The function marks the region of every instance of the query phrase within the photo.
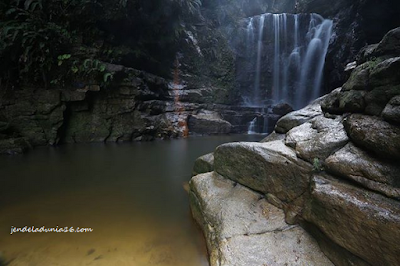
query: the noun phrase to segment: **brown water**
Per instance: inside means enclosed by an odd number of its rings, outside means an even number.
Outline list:
[[[0,156],[0,250],[3,263],[9,266],[72,266],[89,265],[148,266],[152,265],[169,266],[208,266],[206,251],[201,234],[191,218],[187,195],[182,185],[189,180],[194,160],[200,155],[213,151],[218,144],[239,140],[254,141],[259,140],[262,136],[214,136],[212,137],[193,137],[188,139],[127,144],[96,144],[68,145],[56,148],[39,148],[25,155],[10,157]],[[92,233],[16,233],[10,236],[11,226],[19,227],[30,226],[94,228]]]

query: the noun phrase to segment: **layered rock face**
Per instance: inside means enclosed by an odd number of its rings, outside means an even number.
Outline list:
[[[325,96],[318,99],[306,107],[282,117],[276,124],[275,132],[259,143],[230,143],[219,146],[213,154],[196,162],[196,173],[209,171],[213,173],[194,177],[191,185],[192,204],[193,215],[203,227],[209,242],[213,265],[248,265],[234,262],[227,264],[223,262],[235,260],[235,255],[225,251],[224,230],[220,226],[226,224],[226,219],[230,220],[231,227],[236,228],[243,216],[239,215],[234,218],[222,211],[213,216],[216,207],[209,207],[215,204],[223,209],[226,194],[220,190],[220,183],[228,184],[232,181],[260,194],[260,201],[264,200],[284,211],[286,224],[299,224],[316,239],[326,256],[336,265],[400,265],[400,259],[400,170],[399,166],[400,134],[398,107],[400,66],[398,62],[400,40],[397,36],[400,28],[389,32],[380,43],[363,51],[348,81],[340,88]],[[232,192],[228,194],[237,202],[237,208],[251,216],[255,223],[267,222],[272,217],[258,217],[253,211],[255,204],[238,206],[242,198]],[[258,253],[241,254],[253,258],[259,256],[266,261],[275,256],[262,248]],[[200,181],[208,178],[212,179],[207,186],[201,186]],[[276,260],[267,265],[283,265]],[[218,198],[219,205],[211,197]],[[263,240],[253,240],[260,244]],[[305,259],[303,264],[310,265]]]
[[[183,81],[178,84],[145,72],[117,65],[108,64],[107,69],[119,78],[107,87],[102,87],[96,84],[86,85],[70,89],[47,89],[27,86],[18,90],[6,92],[0,97],[0,153],[11,154],[21,153],[34,146],[55,145],[62,143],[110,142],[145,141],[149,140],[181,137],[189,132],[195,134],[222,134],[247,132],[248,125],[253,118],[263,116],[258,109],[211,103],[219,88],[211,87],[203,87],[195,89]],[[276,107],[268,117],[271,126],[289,110]]]

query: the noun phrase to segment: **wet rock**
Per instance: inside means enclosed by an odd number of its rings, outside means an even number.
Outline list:
[[[309,183],[309,174],[311,170],[311,165],[298,158],[294,150],[286,146],[283,141],[277,141],[263,143],[230,143],[219,146],[214,153],[214,167],[215,171],[223,176],[255,190],[259,191],[265,194],[269,193],[273,194],[283,201],[290,202],[304,193],[308,187]]]
[[[340,93],[339,102],[339,110],[343,113],[351,112],[354,113],[359,112],[363,112],[366,106],[364,98],[366,92],[362,91],[358,91],[352,90],[350,91],[344,91]]]
[[[351,74],[349,79],[347,81],[343,86],[343,90],[368,90],[369,88],[369,73],[370,75],[369,63],[365,63],[355,68]]]
[[[326,159],[325,164],[326,170],[334,174],[345,177],[362,185],[367,188],[381,193],[389,197],[400,198],[400,167],[396,164],[383,161],[373,157],[366,152],[349,143],[349,144]]]
[[[344,70],[346,73],[351,73],[357,66],[357,62],[355,61],[352,62],[347,64]]]
[[[270,265],[332,265],[330,261],[325,257],[314,240],[299,226],[291,226],[285,223],[283,211],[268,203],[261,195],[214,173],[207,173],[193,177],[190,183],[190,202],[193,215],[205,234],[210,257],[211,266],[239,266]]]
[[[400,95],[400,85],[388,85],[384,86],[378,87],[367,93],[365,96],[366,107],[365,112],[366,114],[371,115],[380,116],[385,107],[391,99],[397,95]]]
[[[383,157],[393,160],[400,159],[400,128],[385,121],[377,117],[375,117],[357,114],[353,114],[344,121],[345,128],[351,140],[356,144]]]
[[[389,84],[392,85],[400,83],[400,77],[398,74],[400,71],[400,57],[391,58],[387,59],[382,62],[377,61],[376,63],[373,61],[368,62],[369,64],[377,64],[370,67],[374,69],[372,69],[370,73],[370,85],[373,87],[384,86]]]
[[[340,100],[339,102],[341,91],[342,93],[342,89],[341,87],[336,89],[324,97],[324,98],[321,102],[321,108],[324,113],[338,114],[342,114],[342,112],[340,108],[339,109]]]
[[[1,135],[0,138],[0,154],[6,154],[10,155],[21,154],[31,148],[30,144],[23,138],[9,138],[1,139]]]
[[[375,51],[378,45],[379,44],[372,44],[366,46],[361,49],[358,56],[358,60],[356,60],[360,63],[364,63],[367,61],[371,60],[375,55]]]
[[[188,123],[189,131],[194,133],[203,134],[225,134],[230,133],[231,129],[231,124],[225,120],[223,120],[221,116],[216,112],[204,110],[195,115],[191,115],[188,119]]]
[[[260,141],[262,143],[274,141],[279,140],[284,140],[285,138],[285,134],[281,134],[274,132],[273,132],[266,137]]]
[[[333,262],[335,266],[373,266],[337,244],[330,239],[319,229],[314,225],[305,221],[302,221],[301,226],[316,239],[321,249],[328,258]]]
[[[322,111],[334,114],[342,114],[350,112],[364,112],[366,105],[364,97],[365,97],[366,93],[365,91],[352,90],[348,91],[338,89],[328,95],[321,104]]]
[[[318,116],[322,115],[322,111],[320,103],[324,97],[323,97],[316,100],[311,104],[302,109],[290,113],[284,116],[280,119],[278,121],[276,125],[275,130],[277,133],[281,133],[283,134],[289,131],[289,130],[306,122],[317,116]]]
[[[390,122],[396,123],[400,123],[400,95],[393,97],[386,106],[382,113],[382,117],[386,120]]]
[[[214,155],[213,153],[209,153],[209,154],[204,155],[196,159],[196,161],[195,161],[192,173],[193,176],[196,175],[204,173],[211,172],[214,170]]]
[[[331,119],[320,116],[298,127],[294,128],[287,133],[285,143],[296,150],[297,155],[301,158],[313,163],[315,158],[324,159],[337,150],[343,147],[349,140],[346,132],[342,123],[342,119],[340,116],[336,119]]]
[[[399,55],[400,53],[400,27],[398,27],[388,32],[377,46],[375,52],[376,55]]]
[[[289,104],[285,103],[278,103],[272,107],[272,113],[275,114],[280,115],[282,116],[287,114],[293,111],[293,109]]]
[[[378,194],[349,185],[327,177],[318,176],[314,176],[310,200],[306,203],[306,207],[303,213],[303,218],[308,221],[314,224],[327,236],[339,245],[372,265],[397,265],[400,263],[398,239],[400,239],[400,202],[388,198]]]

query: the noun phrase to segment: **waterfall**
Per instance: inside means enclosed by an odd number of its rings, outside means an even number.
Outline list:
[[[252,98],[254,100],[252,101],[255,106],[259,105],[260,98],[259,94],[260,88],[261,65],[261,60],[263,44],[263,39],[264,25],[265,15],[261,15],[259,21],[259,26],[258,24],[259,29],[257,45],[257,53],[256,68],[256,72],[254,88],[254,93]]]
[[[246,25],[246,52],[243,59],[238,61],[237,67],[241,69],[241,63],[248,73],[238,80],[246,99],[245,105],[252,107],[264,107],[268,104],[284,101],[298,109],[304,106],[321,94],[321,86],[323,78],[323,69],[331,35],[333,22],[324,18],[317,14],[266,14],[249,18]],[[253,86],[247,79],[253,78]]]
[[[254,134],[258,133],[256,131],[257,117],[256,117],[250,122],[249,126],[248,131],[249,136],[250,134]]]

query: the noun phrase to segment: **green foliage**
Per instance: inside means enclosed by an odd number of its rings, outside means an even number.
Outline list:
[[[7,83],[14,87],[18,82],[33,82],[46,85],[50,84],[65,85],[75,80],[90,76],[96,76],[103,81],[112,79],[112,74],[107,74],[100,62],[110,62],[119,63],[156,73],[161,69],[169,69],[168,64],[172,64],[172,58],[175,54],[177,40],[183,32],[183,21],[185,16],[196,13],[201,4],[201,0],[50,0],[3,0],[0,4],[0,84]]]
[[[319,158],[314,158],[313,161],[313,171],[316,172],[320,172],[324,171],[323,165],[322,164]]]

